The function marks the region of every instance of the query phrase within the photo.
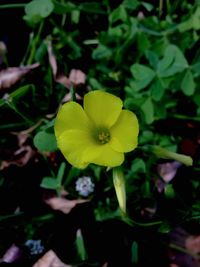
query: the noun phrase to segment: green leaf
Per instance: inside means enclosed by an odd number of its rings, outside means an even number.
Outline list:
[[[146,2],[142,2],[142,4],[146,9],[146,10],[150,12],[151,11],[153,10],[154,6],[151,4]]]
[[[170,224],[166,221],[167,222],[163,222],[160,226],[158,230],[158,232],[163,233],[169,233],[171,229],[171,228]]]
[[[150,43],[149,39],[148,39],[146,34],[140,31],[139,31],[137,35],[137,43],[139,51],[144,52],[150,47]]]
[[[149,62],[150,65],[155,69],[156,69],[159,61],[159,57],[158,56],[155,52],[148,50],[145,51],[145,56]]]
[[[128,9],[135,10],[139,5],[139,1],[135,0],[124,0],[123,3],[124,7]]]
[[[103,6],[100,0],[98,3],[98,1],[96,2],[91,2],[79,3],[79,5],[77,7],[79,10],[90,13],[97,14],[104,14],[105,16],[106,12],[103,8]]]
[[[56,178],[50,177],[44,177],[40,185],[42,187],[48,189],[52,189],[56,190],[60,185],[57,180]]]
[[[196,105],[200,107],[200,94],[196,94],[193,99],[193,101],[194,101]]]
[[[194,63],[194,64],[190,66],[193,71],[194,71],[197,76],[199,76],[200,74],[200,62],[198,62]]]
[[[141,105],[141,110],[143,111],[145,118],[145,120],[147,124],[151,124],[154,120],[154,108],[151,98],[149,98],[151,97],[147,98],[145,102]]]
[[[144,65],[136,63],[137,64],[132,65],[130,69],[131,72],[133,77],[135,78],[136,86],[137,84],[138,89],[142,89],[149,85],[152,80],[153,80],[155,76],[155,72],[150,68]]]
[[[133,264],[137,264],[138,262],[138,244],[135,240],[132,244],[131,249],[131,260]]]
[[[91,77],[90,79],[89,77],[89,82],[90,86],[94,89],[102,89],[103,87],[99,82],[97,79]]]
[[[51,0],[34,0],[30,2],[25,6],[25,11],[27,18],[31,20],[33,18],[36,16],[43,18],[45,18],[49,16],[53,11],[54,9],[54,5]]]
[[[152,131],[146,130],[147,131],[142,131],[142,132],[139,137],[139,143],[142,144],[146,144],[144,143],[148,144],[146,143],[152,142],[153,138],[154,140],[154,135]]]
[[[173,185],[172,184],[168,184],[165,186],[165,190],[164,190],[166,198],[167,198],[171,199],[175,197],[175,190],[174,192]]]
[[[40,151],[52,152],[57,150],[57,145],[55,137],[56,136],[52,133],[48,133],[45,131],[41,131],[36,134],[33,140],[33,142],[36,148]]]
[[[163,59],[159,61],[157,71],[159,77],[168,77],[174,75],[179,72],[181,72],[185,69],[188,68],[188,64],[182,52],[177,46],[169,44],[167,48],[166,48]]]
[[[183,91],[185,95],[189,96],[193,95],[195,90],[195,85],[197,84],[195,84],[193,76],[191,71],[190,70],[186,70],[188,71],[186,72],[181,84],[181,88]]]
[[[77,232],[76,237],[76,241],[75,241],[78,254],[81,260],[82,261],[84,261],[88,258],[84,243],[83,237],[80,229],[78,229]]]
[[[94,50],[92,54],[92,58],[96,60],[104,58],[108,58],[111,57],[112,53],[111,49],[110,49],[107,47],[101,44],[99,44],[95,50]]]
[[[80,23],[79,22],[80,16],[80,11],[78,10],[73,10],[71,13],[71,21],[76,24]]]
[[[66,167],[66,163],[64,162],[62,162],[59,168],[57,176],[57,181],[61,184],[63,176],[64,176],[65,169]]]
[[[63,14],[70,13],[74,10],[78,8],[74,5],[74,4],[70,2],[64,3],[60,3],[56,1],[54,1],[54,12],[57,14]]]
[[[151,93],[152,97],[155,101],[160,101],[164,94],[165,90],[165,89],[162,84],[160,80],[161,79],[155,79],[150,88]]]
[[[127,13],[125,7],[123,5],[119,5],[119,7],[117,8],[110,14],[109,19],[111,23],[113,23],[119,20],[123,21],[124,23],[127,19]]]
[[[196,10],[191,16],[189,19],[183,22],[178,25],[178,28],[180,32],[184,32],[192,29],[197,30],[199,30],[200,28],[200,6],[198,6]]]
[[[131,167],[131,171],[132,173],[141,172],[145,172],[146,170],[145,162],[141,159],[135,159],[132,164]]]

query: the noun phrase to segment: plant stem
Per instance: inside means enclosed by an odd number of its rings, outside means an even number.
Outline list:
[[[37,45],[39,41],[42,30],[43,29],[44,21],[42,21],[39,26],[37,34],[34,40],[32,42],[34,43],[31,45],[31,49],[29,57],[27,61],[28,66],[29,65],[32,64],[35,54]]]
[[[24,120],[30,125],[32,125],[32,121],[28,119],[25,115],[21,113],[13,103],[8,101],[7,103],[10,108],[16,112],[19,116],[23,118],[23,120]]]
[[[8,4],[0,5],[0,9],[15,8],[24,8],[26,4],[27,3],[21,3],[17,4]]]
[[[188,250],[173,243],[169,244],[169,247],[179,251],[190,255],[196,259],[199,259],[199,256],[195,253],[192,252]]]

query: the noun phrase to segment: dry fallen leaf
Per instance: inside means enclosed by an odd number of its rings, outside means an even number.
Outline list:
[[[85,73],[78,69],[73,69],[70,71],[69,78],[70,82],[75,86],[82,84],[85,84],[86,78],[86,77]]]
[[[170,232],[169,236],[170,240],[170,258],[173,264],[177,264],[178,266],[191,267],[200,267],[200,260],[199,256],[200,248],[200,236],[196,235],[196,236],[189,234],[186,230],[181,227],[176,228]]]
[[[12,244],[11,247],[8,248],[8,249],[0,260],[0,262],[4,262],[9,263],[15,262],[17,260],[22,256],[22,252],[20,248],[14,244]]]
[[[53,250],[50,250],[42,256],[33,266],[34,267],[73,267],[71,266],[66,264],[61,261],[57,256]]]
[[[71,100],[72,96],[71,98],[71,93],[70,92],[66,94],[63,98],[61,102],[62,104]],[[81,96],[76,93],[76,98],[77,100],[81,100],[83,98]]]
[[[61,196],[62,197],[52,197],[48,199],[44,200],[46,204],[48,204],[52,209],[61,211],[66,214],[67,214],[78,204],[84,203],[89,201],[90,200],[79,199],[73,200],[69,200]]]
[[[49,62],[52,69],[53,76],[55,81],[63,85],[67,88],[70,89],[71,85],[70,81],[69,81],[68,77],[63,74],[58,74],[58,70],[56,58],[53,52],[53,49],[51,41],[48,41],[47,46]]]
[[[199,254],[200,252],[200,236],[189,236],[185,241],[185,245],[186,249],[192,252],[192,253]]]
[[[22,77],[33,69],[37,68],[40,64],[38,63],[36,63],[34,64],[22,67],[12,67],[5,69],[1,71],[0,72],[0,89],[5,89],[10,87],[20,80]]]
[[[71,85],[71,84],[69,80],[64,74],[62,74],[58,75],[55,79],[55,81],[63,85],[67,88],[70,89]]]
[[[18,148],[14,151],[12,152],[12,156],[7,160],[2,160],[0,166],[0,170],[4,170],[3,169],[8,167],[11,165],[15,165],[21,167],[27,164],[30,159],[34,156],[36,152],[32,149],[32,147],[24,143],[27,141],[27,140],[29,136],[28,133],[21,132],[17,133],[14,132],[13,134],[17,135],[18,141]]]
[[[21,167],[22,167],[27,164],[30,159],[35,155],[35,152],[30,146],[26,145],[28,146],[23,146],[14,152],[14,153],[11,159],[7,160],[5,160],[1,161],[0,170],[4,170],[2,169],[9,167],[11,165],[15,165]]]
[[[72,69],[70,72],[69,77],[68,78],[65,74],[61,73],[58,72],[58,68],[56,58],[54,52],[53,54],[53,49],[51,41],[48,41],[47,44],[48,56],[50,65],[52,69],[53,76],[55,81],[63,85],[67,88],[70,89],[72,85],[75,87],[78,85],[83,84],[85,84],[86,76],[81,70],[76,69]],[[71,100],[71,94],[69,91],[65,97],[67,101],[70,100]],[[81,99],[81,98],[77,93],[76,95],[77,99]]]

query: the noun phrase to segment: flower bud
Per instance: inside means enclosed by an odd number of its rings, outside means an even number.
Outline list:
[[[113,168],[113,182],[114,186],[118,201],[119,205],[119,206],[121,210],[125,215],[126,211],[126,195],[125,184],[125,180],[124,175],[121,168],[120,167],[117,167]]]

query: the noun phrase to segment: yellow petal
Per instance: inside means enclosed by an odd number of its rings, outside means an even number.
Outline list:
[[[113,167],[121,165],[124,160],[124,156],[123,153],[117,152],[112,149],[108,144],[102,145],[95,142],[91,135],[90,131],[74,130],[69,130],[62,133],[57,139],[58,146],[64,156],[70,164],[77,168],[86,168],[89,163],[93,163],[98,165],[103,166]]]
[[[101,166],[114,167],[119,166],[123,163],[124,159],[124,154],[113,150],[109,144],[106,144],[102,145],[94,145],[89,147],[84,151],[83,158],[87,161]]]
[[[97,91],[92,91],[88,93],[84,96],[84,109],[90,119],[94,122],[96,126],[99,126],[109,128],[115,123],[121,111],[123,103],[122,103],[121,99],[113,95],[100,90],[95,90]]]
[[[85,150],[89,147],[93,145],[92,140],[90,137],[90,133],[86,131],[78,130],[70,130],[63,132],[57,139],[58,146],[64,156],[70,164],[77,168],[86,168],[89,163],[83,156]]]
[[[111,127],[110,131],[111,135],[111,139],[110,143],[113,149],[119,152],[127,152],[131,151],[137,147],[138,140],[139,126],[138,121],[136,116],[133,112],[126,110],[122,110],[118,119],[115,124]]]
[[[57,116],[55,120],[55,124],[54,126],[56,138],[58,138],[63,132],[67,130],[74,129],[86,130],[90,127],[91,123],[88,118],[82,107],[77,103],[72,101],[63,105],[59,110]]]

